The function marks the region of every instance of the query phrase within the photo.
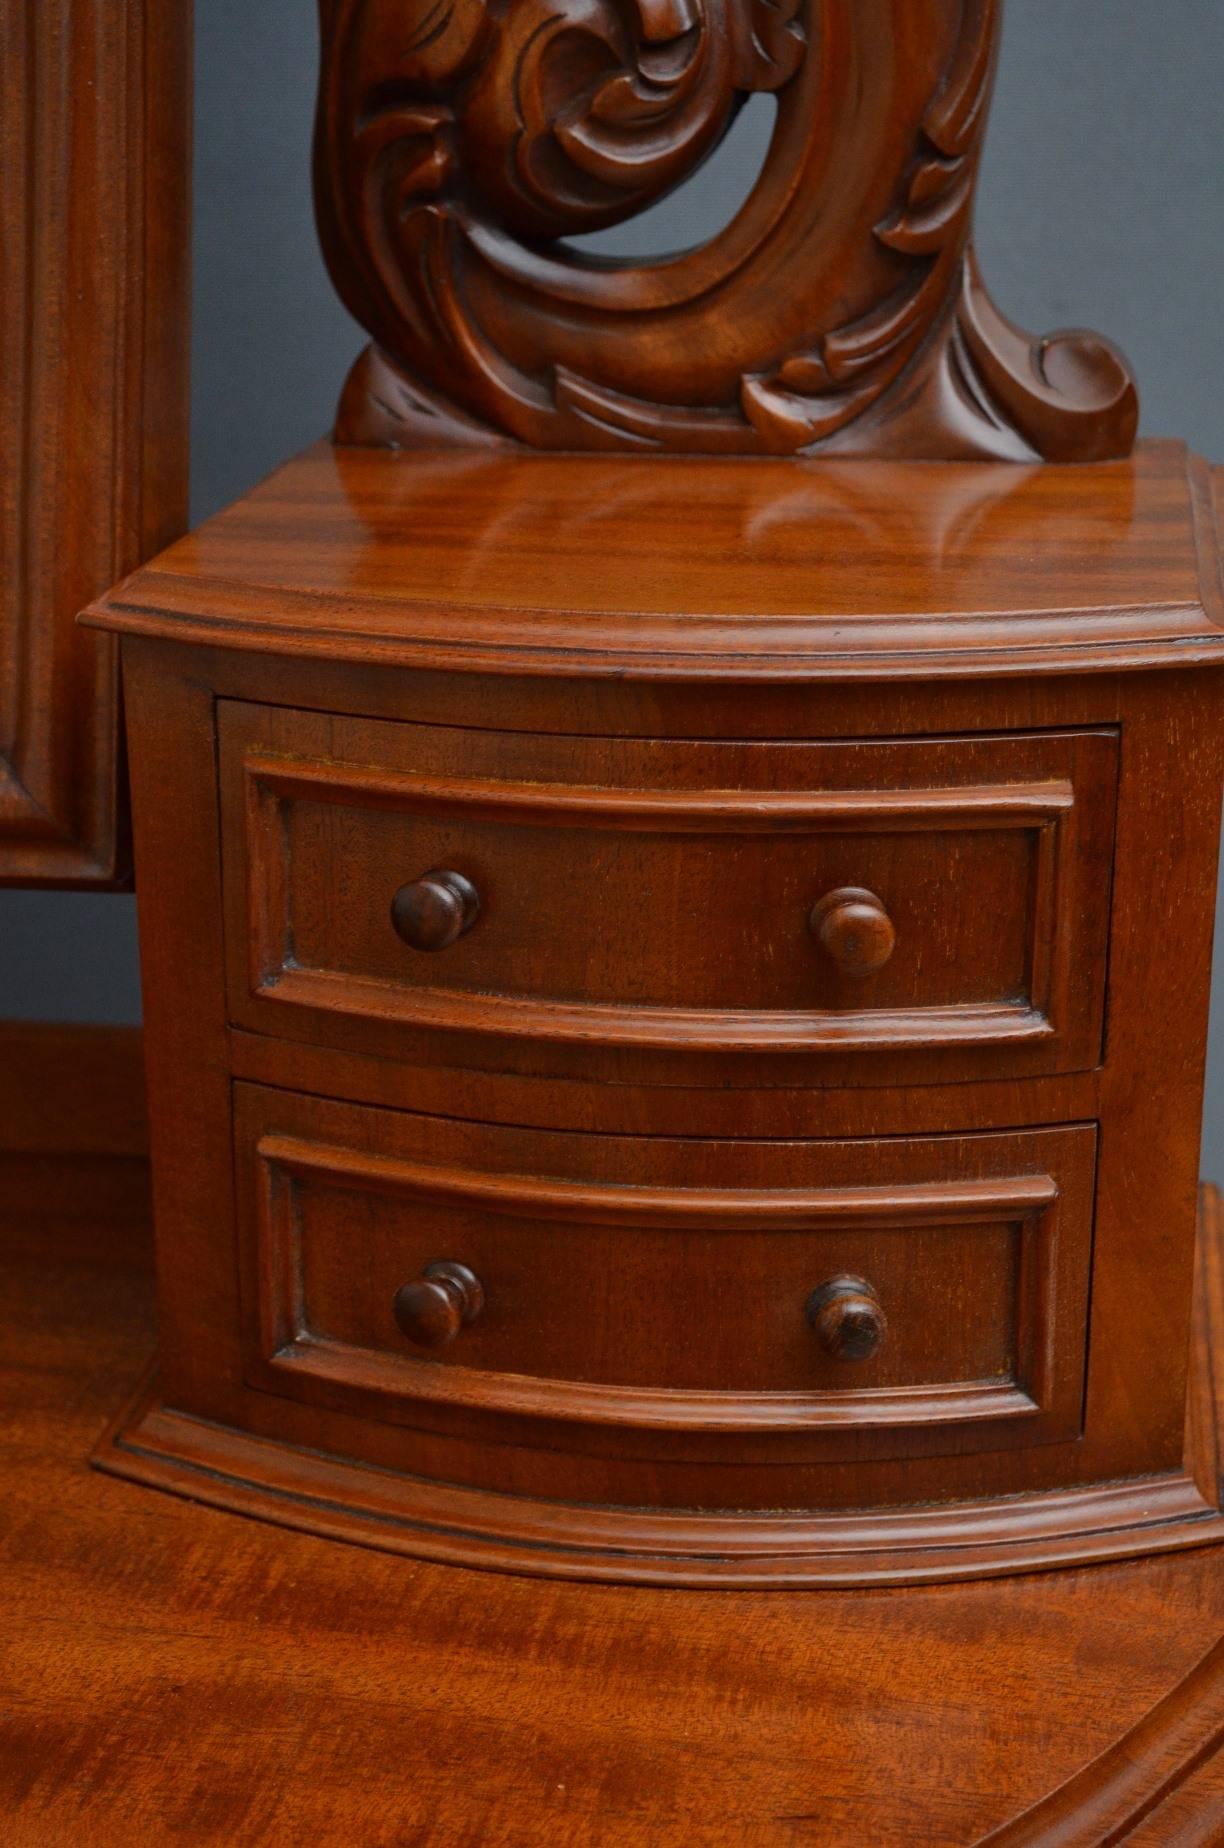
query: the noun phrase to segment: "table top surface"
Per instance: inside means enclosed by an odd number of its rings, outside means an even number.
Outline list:
[[[91,1473],[85,1459],[153,1351],[152,1292],[142,1165],[62,1158],[0,1161],[0,1475],[0,1804],[6,1848],[175,1840],[255,1845],[305,1841],[372,1843],[813,1844],[820,1848],[957,1844],[1062,1842],[1217,1843],[1224,1798],[1224,1645],[1224,1550],[976,1585],[862,1593],[696,1593],[539,1582],[419,1563],[287,1532]],[[1029,1810],[1078,1773],[1056,1810]]]
[[[479,450],[412,453],[313,448],[122,585],[86,619],[120,631],[274,652],[467,671],[687,677],[867,679],[1101,670],[1224,660],[1224,613],[1211,472],[1176,443],[1143,444],[1130,461],[1086,467],[532,455]]]

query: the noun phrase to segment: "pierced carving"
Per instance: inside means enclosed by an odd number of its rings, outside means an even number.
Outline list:
[[[994,310],[972,257],[971,216],[998,46],[1000,0],[664,0],[323,0],[324,60],[316,165],[320,227],[332,275],[345,302],[374,338],[344,390],[337,440],[402,446],[515,441],[547,448],[1088,460],[1128,452],[1137,426],[1137,393],[1123,357],[1105,339],[1076,331],[1033,342]],[[752,91],[777,94],[777,124],[762,172],[744,208],[716,240],[660,261],[607,261],[566,247],[564,238],[627,220],[682,183],[712,151]]]

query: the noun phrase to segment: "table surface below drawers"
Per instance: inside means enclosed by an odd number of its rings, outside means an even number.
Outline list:
[[[882,1593],[685,1593],[532,1581],[433,1566],[289,1533],[89,1473],[87,1453],[152,1352],[154,1332],[144,1167],[138,1160],[0,1158],[0,1625],[0,1831],[6,1844],[201,1842],[675,1843],[970,1844],[1013,1822],[1002,1841],[1065,1842],[1217,1842],[1224,1793],[1224,1554],[1216,1547],[1156,1561],[985,1584]],[[1025,1811],[1080,1773],[1059,1814]]]

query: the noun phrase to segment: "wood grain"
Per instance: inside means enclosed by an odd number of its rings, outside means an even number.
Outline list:
[[[522,1500],[428,1481],[403,1471],[369,1470],[281,1441],[286,1422],[254,1409],[247,1415],[273,1437],[249,1437],[164,1408],[155,1383],[143,1387],[103,1440],[94,1459],[104,1468],[132,1480],[308,1531],[413,1555],[518,1573],[711,1587],[750,1585],[767,1588],[917,1583],[1037,1568],[1046,1571],[1083,1561],[1218,1542],[1223,1529],[1213,1506],[1221,1459],[1217,1406],[1222,1388],[1212,1362],[1224,1274],[1208,1234],[1202,1247],[1191,1436],[1185,1474],[1031,1498],[839,1513],[736,1517],[575,1507],[550,1499]],[[851,1499],[877,1494],[869,1462],[860,1453],[852,1470]],[[325,1378],[288,1387],[322,1406],[330,1389]],[[579,1480],[575,1460],[556,1454],[550,1479]],[[444,1451],[452,1469],[463,1466],[465,1444],[453,1436]],[[351,1395],[355,1384],[351,1359],[336,1383]],[[659,1497],[678,1474],[674,1464],[657,1477]],[[615,1478],[604,1456],[597,1478],[603,1491]],[[300,1429],[317,1433],[324,1424],[317,1411]],[[831,1467],[825,1464],[820,1496],[829,1500]],[[723,1493],[734,1475],[724,1467],[715,1479]],[[887,1470],[874,1472],[886,1494]],[[911,1491],[917,1464],[906,1469]],[[419,1407],[411,1424],[424,1424]]]
[[[604,1056],[609,1048],[731,1055],[801,1054],[809,1083],[919,1081],[982,1069],[1013,1074],[1092,1067],[1100,1056],[1110,860],[1118,760],[1115,729],[1011,738],[809,745],[624,743],[386,725],[226,701],[219,710],[231,1019],[272,1035],[326,1033],[343,1017],[354,1043],[394,1050],[393,1032],[404,1027],[532,1041],[536,1065],[557,1042]],[[479,926],[427,966],[406,957],[387,921],[401,870],[447,854],[469,872],[482,894]],[[853,881],[885,890],[905,941],[869,986],[815,949],[807,917],[823,891]],[[505,1055],[495,1044],[480,1054],[486,1068]]]
[[[985,1838],[979,1848],[1098,1848],[1101,1843],[1131,1844],[1133,1848],[1213,1848],[1224,1829],[1224,1641],[1221,1637],[1202,1658],[1141,1720],[1071,1779]],[[1203,1230],[1195,1327],[1195,1342],[1219,1355],[1215,1317],[1224,1301],[1224,1209],[1218,1189],[1206,1187],[1200,1193],[1200,1217]],[[1217,1444],[1217,1467],[1224,1469],[1224,1444]]]
[[[465,455],[312,449],[117,590],[89,618],[111,629],[265,652],[492,675],[635,678],[649,682],[881,682],[1171,667],[1224,657],[1224,614],[1208,470],[1176,444],[1143,444],[1129,462],[1060,470],[994,465],[917,468],[903,463]]]
[[[119,728],[118,663],[113,644],[74,627],[78,609],[184,530],[187,513],[191,0],[59,0],[53,5],[0,2],[0,153],[4,175],[0,239],[5,321],[0,367],[0,877],[10,883],[105,887],[130,876]]]
[[[149,1154],[141,1032],[138,1028],[5,1022],[0,1027],[0,1150],[8,1154],[53,1155],[103,1155],[142,1160]]]
[[[291,1840],[550,1843],[857,1848],[868,1838],[900,1848],[964,1848],[1012,1825],[1007,1844],[1128,1842],[1139,1848],[1215,1842],[1224,1794],[1217,1643],[1224,1626],[1224,1580],[1216,1551],[984,1584],[865,1595],[662,1592],[569,1585],[463,1572],[313,1539],[88,1473],[83,1460],[99,1428],[152,1349],[153,1324],[147,1217],[104,1207],[112,1192],[96,1164],[54,1220],[40,1215],[36,1182],[21,1193],[0,1167],[0,1461],[7,1489],[0,1515],[0,1597],[5,1625],[0,1713],[0,1809],[12,1848],[124,1844],[170,1833],[185,1841],[276,1848]]]
[[[689,1574],[833,1582],[1006,1569],[1209,1539],[1219,1492],[1187,1409],[1194,1211],[1221,766],[1217,675],[1196,655],[1215,606],[1200,466],[1161,446],[1095,471],[1005,471],[1035,524],[994,523],[957,500],[958,466],[870,474],[857,509],[882,548],[873,574],[837,548],[772,552],[762,570],[694,572],[689,583],[739,606],[725,624],[748,648],[794,557],[809,565],[808,677],[742,681],[687,644],[659,680],[629,610],[583,618],[609,645],[602,663],[504,652],[490,674],[399,653],[436,620],[424,607],[480,580],[471,504],[452,494],[432,524],[402,525],[397,482],[422,478],[422,458],[358,457],[311,475],[316,500],[273,483],[170,559],[125,645],[137,824],[162,877],[143,897],[164,1348],[162,1377],[110,1450],[115,1466],[252,1511],[305,1507],[324,1530],[512,1568],[531,1547],[562,1573]],[[303,1299],[319,1319],[294,1322],[295,1236],[258,1233],[259,1166],[242,1160],[235,1201],[216,1182],[232,1158],[233,1080],[257,1082],[277,1104],[259,1133],[371,1157],[480,1176],[497,1146],[504,1174],[564,1179],[544,1145],[599,1154],[574,1180],[630,1191],[697,1183],[667,1166],[682,1146],[757,1197],[787,1188],[785,1146],[801,1149],[806,1183],[841,1137],[1027,1142],[1059,1125],[1097,1131],[1090,1295],[1077,1406],[1064,1379],[1046,1442],[1026,1441],[1026,1415],[972,1416],[1028,1364],[994,1348],[971,1383],[965,1345],[947,1341],[952,1378],[898,1378],[898,1389],[953,1388],[949,1417],[890,1428],[728,1430],[727,1399],[751,1396],[726,1306],[763,1327],[752,1263],[726,1289],[717,1263],[640,1295],[640,1327],[661,1331],[653,1382],[631,1330],[618,1342],[633,1376],[583,1378],[573,1362],[588,1313],[594,1361],[615,1318],[615,1265],[591,1265],[598,1226],[561,1251],[546,1217],[474,1252],[450,1245],[486,1208],[414,1199],[373,1214],[342,1186],[300,1189],[316,1264]],[[989,980],[995,1006],[1035,996],[1057,1032],[1076,1022],[1079,1070],[1045,1070],[1015,1045],[957,1046],[954,1075],[929,1047],[768,1049],[487,1030],[504,990],[573,1019],[607,1004],[635,1011],[801,1001],[805,982],[832,982],[807,921],[822,892],[861,882],[890,904],[899,946],[873,983]],[[999,1236],[905,1286],[874,1368],[912,1359],[924,1293],[931,1329],[1044,1328],[1062,1355],[1069,1324],[1039,1312],[1009,1320],[999,1290],[1043,1267],[1008,1268]],[[890,875],[913,830],[892,828],[907,804],[925,821],[978,789],[994,824],[1032,815],[1039,877]],[[426,1264],[466,1261],[498,1299],[521,1286],[518,1350],[491,1311],[434,1361],[404,1351],[393,1301]],[[962,685],[954,650],[934,649],[921,682],[893,672],[907,607],[925,634],[954,627],[915,605],[945,571],[990,594],[993,674]],[[461,941],[420,960],[394,934],[391,898],[430,867],[459,871],[481,894],[481,915]],[[154,601],[172,581],[185,608],[206,607],[216,581],[191,572],[213,541],[226,547],[242,647],[199,647]],[[386,656],[328,626],[266,626],[298,564],[317,611],[384,608]],[[762,901],[761,851],[784,856],[805,836],[877,859],[868,870],[822,863],[779,907]],[[823,678],[818,647],[846,622],[843,594],[879,610],[872,678]],[[484,606],[490,633],[533,611],[537,558],[493,535],[499,600]],[[1091,637],[1099,673],[1052,672],[1068,658],[1013,646],[1039,585],[1062,652]],[[258,1253],[287,1340],[253,1333],[239,1250]],[[829,1276],[872,1273],[868,1255],[832,1252],[787,1287],[798,1309]],[[601,588],[605,534],[589,517],[567,566],[575,584]],[[459,534],[455,583],[414,570],[437,532]],[[470,988],[445,1022],[420,1008],[468,959]],[[1135,638],[1151,620],[1171,622],[1185,652],[1145,658]],[[766,463],[742,461],[724,491],[750,514]],[[645,1420],[588,1416],[611,1391],[647,1395]],[[935,507],[944,491],[967,517],[946,530],[896,510]],[[510,1441],[489,1443],[485,1390],[520,1392],[498,1414]],[[462,1358],[502,1340],[500,1356],[467,1392]],[[716,882],[686,857],[696,841],[731,856]],[[573,1548],[572,1507],[612,1509]],[[670,504],[661,526],[693,557],[686,513]],[[121,626],[152,581],[147,573],[112,601]],[[758,1565],[762,1507],[788,1510]],[[665,581],[675,626],[702,606]],[[678,1430],[671,1392],[706,1395]],[[398,1393],[414,1366],[446,1389]],[[732,1382],[681,1370],[704,1352]],[[674,485],[724,464],[675,461]],[[515,1532],[507,1546],[488,1537],[511,1503]],[[417,1114],[367,1134],[366,1112]],[[974,956],[939,961],[963,930]],[[1152,891],[1168,927],[1153,953]],[[710,1553],[707,1510],[729,1510]],[[519,1274],[488,1272],[513,1246]],[[656,594],[639,570],[636,611]],[[393,1217],[402,1253],[378,1241]]]
[[[480,1132],[483,1147],[435,1122],[398,1119],[242,1088],[237,1099],[247,1278],[248,1379],[283,1394],[362,1408],[412,1424],[415,1398],[461,1409],[698,1434],[855,1431],[855,1455],[889,1454],[901,1428],[972,1425],[929,1434],[931,1449],[990,1446],[995,1418],[1020,1420],[1014,1441],[1034,1444],[1080,1434],[1094,1136],[1087,1128],[1022,1137],[873,1144],[781,1144],[766,1153],[739,1145],[654,1145],[647,1167],[669,1184],[606,1183],[621,1161],[644,1167],[632,1145]],[[390,1316],[403,1265],[422,1268],[445,1252],[483,1278],[487,1310],[446,1367],[414,1363],[396,1339]],[[867,1268],[893,1306],[891,1351],[851,1382],[813,1347],[804,1317],[808,1296],[834,1270]],[[816,1437],[811,1461],[829,1463],[834,1449]],[[765,1469],[763,1499],[773,1506],[780,1486]],[[731,1474],[719,1472],[716,1493],[732,1493]]]
[[[1099,1848],[1100,1843],[1163,1844],[1163,1848],[1212,1848],[1224,1829],[1224,1776],[1219,1761],[1224,1749],[1224,1642],[1223,1638],[1184,1679],[1135,1726],[1075,1778],[1023,1816],[991,1834],[979,1848]]]

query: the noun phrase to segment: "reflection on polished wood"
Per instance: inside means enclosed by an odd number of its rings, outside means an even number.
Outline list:
[[[1131,460],[1092,468],[745,461],[309,450],[107,599],[105,626],[191,641],[380,665],[528,674],[632,674],[647,679],[869,681],[1169,665],[1224,659],[1224,609],[1207,467],[1175,443],[1143,444]]]
[[[649,1583],[830,1586],[983,1575],[1206,1544],[1223,1533],[1209,1424],[1187,1418],[1194,1218],[1219,819],[1221,594],[1207,469],[1173,444],[1093,469],[730,461],[307,454],[91,612],[123,632],[137,836],[152,877],[141,894],[162,1318],[161,1379],[100,1454],[106,1468],[314,1528],[450,1562]],[[432,1353],[405,1340],[395,1301],[435,1263],[466,1266],[485,1292],[481,1315]],[[810,1329],[811,1294],[841,1276],[875,1289],[889,1334],[850,1369]],[[822,897],[849,890],[894,947],[872,970],[846,967],[810,928]],[[788,525],[762,485],[811,487],[833,512]],[[392,904],[408,884],[410,937],[431,907],[447,941],[422,955],[396,930]],[[480,899],[472,928],[456,936],[455,876]]]
[[[1141,1848],[1215,1844],[1224,1807],[1224,1581],[1218,1550],[987,1584],[870,1594],[693,1593],[554,1584],[417,1563],[245,1521],[88,1472],[86,1456],[115,1401],[147,1361],[153,1341],[149,1239],[141,1165],[57,1156],[51,1170],[39,1163],[0,1163],[0,1603],[4,1623],[0,1798],[5,1848],[51,1848],[160,1839],[273,1848],[289,1839],[674,1846],[810,1843],[816,1848],[966,1848],[985,1839],[1000,1848],[1097,1848],[1104,1839]],[[1221,1301],[1219,1201],[1207,1193],[1205,1254],[1215,1302]]]

